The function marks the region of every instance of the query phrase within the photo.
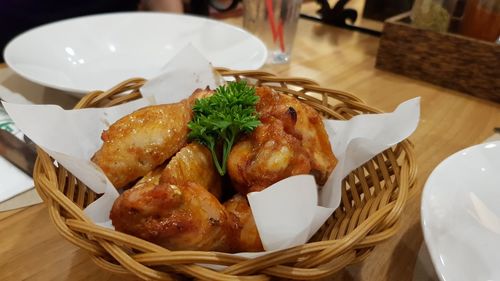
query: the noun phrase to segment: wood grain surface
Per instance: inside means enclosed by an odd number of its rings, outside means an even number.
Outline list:
[[[421,97],[421,119],[418,130],[410,137],[414,144],[419,168],[418,177],[418,193],[409,200],[404,212],[398,235],[378,246],[364,262],[345,269],[335,276],[326,280],[368,280],[372,281],[385,280],[411,280],[422,238],[420,223],[420,192],[425,181],[437,164],[451,154],[461,149],[481,142],[493,133],[493,128],[500,125],[500,105],[467,95],[375,69],[374,65],[379,39],[375,37],[336,28],[300,19],[294,48],[290,64],[265,66],[264,70],[273,72],[281,76],[301,76],[315,80],[323,86],[352,92],[373,106],[386,111],[392,111],[399,103],[417,96]],[[0,213],[0,280],[137,280],[132,277],[112,275],[93,264],[84,251],[74,246],[62,238],[51,224],[47,211],[42,204],[31,207]],[[239,25],[242,19],[228,19],[227,22]]]

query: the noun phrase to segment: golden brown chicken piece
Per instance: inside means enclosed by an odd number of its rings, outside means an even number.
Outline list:
[[[234,215],[237,218],[239,231],[235,237],[234,241],[233,250],[236,252],[256,252],[264,250],[262,245],[258,231],[252,214],[251,209],[247,200],[244,196],[238,194],[223,204],[224,206],[229,213]]]
[[[104,143],[100,150],[96,152],[92,159],[104,172],[116,188],[123,187],[132,181],[148,173],[173,155],[186,144],[188,129],[187,124],[191,118],[191,111],[186,102],[181,102],[174,104],[149,106],[138,110],[122,118],[112,125],[100,135]]]
[[[293,97],[277,93],[266,87],[258,87],[256,92],[260,99],[257,105],[257,110],[262,116],[271,115],[283,121],[285,125],[285,131],[300,140],[302,146],[308,153],[311,160],[311,172],[315,177],[319,185],[324,185],[337,162],[337,160],[334,155],[321,117],[316,110]]]
[[[195,183],[205,188],[216,197],[220,199],[221,193],[221,178],[214,165],[211,153],[207,147],[195,142],[189,144],[181,149],[169,162],[163,171],[161,177],[161,182],[178,185],[183,185],[189,182]]]
[[[281,121],[271,116],[261,116],[260,120],[263,123],[255,129],[251,134],[240,141],[233,147],[228,158],[227,166],[229,175],[234,185],[238,192],[244,195],[250,192],[262,190],[276,182],[289,176],[309,173],[311,169],[310,161],[306,151],[301,145],[300,141],[285,132]]]
[[[333,154],[321,117],[314,109],[292,97],[274,92],[268,87],[258,87],[255,92],[260,98],[256,106],[262,124],[248,136],[242,138],[233,148],[228,158],[228,173],[239,192],[243,194],[254,191],[259,191],[282,179],[299,174],[313,174],[318,184],[323,185],[335,166],[337,161]]]
[[[184,185],[162,184],[156,185],[149,182],[141,186],[127,190],[116,200],[110,213],[110,217],[116,230],[136,236],[160,245],[172,250],[192,250],[232,252],[232,240],[237,229],[233,216],[228,213],[217,199],[202,186],[192,183]]]
[[[103,143],[102,147],[95,154],[92,159],[104,172],[116,188],[121,188],[140,177],[145,175],[173,155],[186,144],[188,131],[187,123],[192,119],[192,104],[197,99],[211,94],[210,90],[196,90],[190,98],[178,103],[161,105],[149,106],[138,110],[120,119],[110,126],[108,130],[104,131],[101,136]]]

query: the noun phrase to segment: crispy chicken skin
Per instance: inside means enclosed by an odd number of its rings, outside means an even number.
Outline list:
[[[263,247],[260,238],[249,204],[246,198],[240,194],[236,194],[236,195],[226,202],[225,201],[224,206],[229,213],[233,215],[237,218],[237,223],[239,230],[236,234],[233,249],[236,252],[254,252],[263,251]]]
[[[214,165],[209,149],[199,143],[193,142],[184,147],[171,159],[166,167],[163,171],[161,177],[161,181],[167,183],[181,185],[191,182],[195,183],[205,188],[216,197],[220,199],[221,193],[221,178]]]
[[[262,124],[255,129],[251,134],[236,144],[233,148],[229,156],[227,165],[230,178],[238,192],[244,195],[250,192],[260,191],[280,180],[293,175],[306,174],[310,172],[311,168],[310,161],[306,151],[301,145],[299,140],[288,134],[284,131],[283,122],[271,116],[261,116],[261,120]]]
[[[156,185],[160,183],[160,180],[162,172],[165,167],[164,166],[160,166],[151,171],[135,183],[133,187],[141,186],[145,184],[152,184]]]
[[[271,115],[283,121],[285,125],[285,131],[300,140],[302,145],[309,155],[311,162],[311,173],[314,174],[319,185],[325,184],[330,174],[334,168],[337,162],[330,145],[328,134],[327,134],[321,117],[316,110],[293,97],[277,93],[266,87],[257,88],[257,95],[261,98],[257,106],[257,110],[262,116]]]
[[[185,101],[173,104],[149,106],[138,110],[122,118],[112,125],[102,133],[103,147],[91,158],[104,172],[116,188],[123,187],[132,181],[148,173],[173,155],[186,144],[188,129],[187,124],[191,118],[191,112]]]
[[[103,143],[102,147],[96,152],[92,159],[103,171],[116,188],[120,188],[145,175],[171,157],[186,144],[188,131],[187,125],[192,117],[191,107],[196,99],[211,95],[211,90],[196,90],[191,97],[179,103],[150,106],[140,109],[120,119],[103,132],[101,136]]]
[[[228,213],[217,199],[203,187],[194,183],[189,183],[182,185],[178,185],[163,183],[156,185],[152,183],[146,183],[140,186],[125,191],[115,202],[110,213],[110,217],[116,230],[130,234],[152,242],[172,250],[186,250],[219,251],[228,252],[232,251],[234,242],[232,242],[237,226],[233,216]]]
[[[148,179],[123,192],[114,203],[110,214],[110,218],[116,230],[147,240],[172,250],[190,250],[232,252],[249,252],[264,251],[248,201],[244,196],[237,194],[223,205],[210,193],[203,187],[194,183],[188,183],[181,185],[162,183],[156,184],[153,177]]]
[[[256,93],[260,98],[256,106],[262,124],[250,134],[242,138],[233,148],[228,158],[228,172],[238,191],[243,194],[254,191],[259,191],[282,179],[299,174],[313,174],[318,184],[323,185],[335,166],[337,161],[333,154],[321,117],[314,109],[292,97],[274,92],[268,87],[256,87]]]
[[[196,101],[196,100],[206,98],[212,96],[214,93],[213,89],[212,91],[208,86],[204,89],[197,89],[192,93],[190,97],[188,97],[187,101],[189,104],[190,108],[193,106]]]

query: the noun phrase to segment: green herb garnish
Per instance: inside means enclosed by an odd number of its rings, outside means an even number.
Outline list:
[[[255,93],[255,88],[250,86],[244,81],[232,82],[218,87],[213,95],[207,98],[197,100],[193,108],[194,116],[192,120],[188,125],[191,131],[188,136],[190,139],[195,140],[206,146],[210,149],[214,163],[220,175],[226,174],[226,164],[229,153],[237,136],[241,133],[247,133],[252,131],[261,123],[259,122],[255,106],[259,98]],[[220,163],[216,153],[216,148],[219,143],[222,143],[222,161]]]

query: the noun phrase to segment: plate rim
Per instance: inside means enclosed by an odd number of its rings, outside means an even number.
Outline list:
[[[224,26],[230,29],[246,34],[256,42],[263,53],[261,60],[256,62],[257,67],[256,70],[261,68],[267,60],[268,52],[266,45],[255,35],[241,27],[211,18],[188,14],[179,14],[167,12],[147,11],[117,11],[119,12],[102,13],[86,15],[58,20],[40,25],[27,30],[13,37],[5,46],[3,50],[3,55],[6,65],[15,73],[25,79],[34,83],[50,88],[55,89],[79,96],[83,96],[93,91],[100,90],[105,91],[109,89],[91,89],[89,90],[78,87],[72,87],[60,86],[46,82],[26,74],[13,64],[11,58],[13,47],[17,40],[30,34],[35,33],[42,29],[48,28],[51,26],[65,24],[69,22],[79,21],[83,21],[90,18],[121,16],[159,16],[169,17],[188,18],[191,20],[199,20],[205,22],[210,22],[215,24]]]
[[[434,178],[441,168],[448,163],[463,153],[475,150],[479,147],[483,147],[489,144],[495,144],[500,150],[500,141],[490,141],[469,146],[458,151],[448,156],[444,159],[434,168],[425,182],[423,186],[421,201],[420,206],[420,222],[422,230],[423,236],[423,241],[428,249],[430,258],[437,276],[442,281],[447,281],[447,280],[440,269],[442,269],[441,263],[437,260],[438,258],[433,254],[435,245],[429,240],[431,235],[428,228],[425,227],[426,221],[425,219],[427,216],[423,214],[430,211],[424,209],[424,204],[429,196],[430,192],[430,188],[428,188],[431,178]]]

